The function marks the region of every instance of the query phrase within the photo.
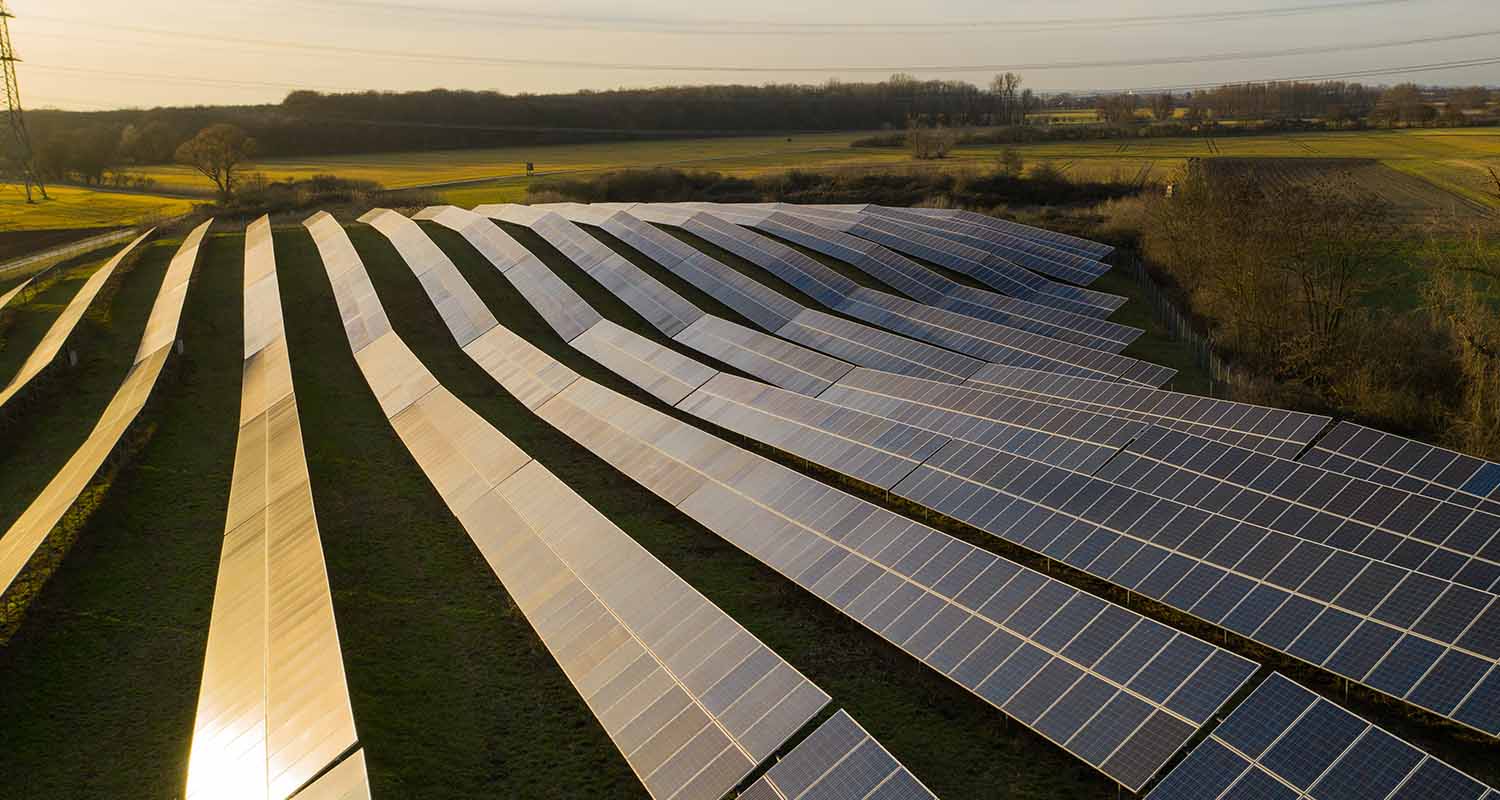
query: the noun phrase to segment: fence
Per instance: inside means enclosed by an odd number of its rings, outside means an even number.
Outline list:
[[[1127,252],[1123,254],[1124,268],[1140,285],[1156,319],[1163,325],[1174,340],[1184,342],[1192,352],[1197,365],[1208,374],[1210,396],[1218,394],[1217,387],[1229,387],[1243,384],[1248,380],[1245,373],[1219,355],[1211,337],[1196,330],[1189,319],[1178,307],[1170,295],[1156,282],[1139,257]]]

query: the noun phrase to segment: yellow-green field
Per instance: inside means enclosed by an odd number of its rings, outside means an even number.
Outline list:
[[[272,180],[300,179],[319,174],[335,174],[343,178],[373,180],[388,188],[396,189],[442,183],[525,177],[525,163],[533,162],[538,173],[567,173],[665,165],[698,166],[734,171],[759,163],[782,167],[805,163],[820,164],[870,153],[849,149],[849,144],[867,133],[835,133],[764,137],[746,137],[600,143],[280,159],[265,160],[246,167],[250,171],[263,173]],[[166,190],[201,192],[211,188],[205,178],[185,166],[164,165],[139,170]]]
[[[706,169],[748,178],[791,169],[915,169],[962,170],[990,169],[1004,148],[1000,146],[963,146],[939,162],[915,162],[900,148],[853,148],[850,144],[868,133],[823,134],[605,143],[267,160],[250,167],[272,179],[303,178],[322,173],[376,181],[388,188],[434,187],[444,201],[462,205],[523,200],[531,182],[629,168],[671,166],[686,169]],[[1139,183],[1168,181],[1194,157],[1368,158],[1440,189],[1439,198],[1451,193],[1478,205],[1500,209],[1488,169],[1500,169],[1500,130],[1492,128],[1451,129],[1312,133],[1205,138],[1199,137],[1041,143],[1017,147],[1030,169],[1049,162],[1073,180]],[[29,208],[13,186],[0,200],[0,230],[81,227],[135,223],[152,216],[182,213],[191,201],[142,194],[104,193],[65,187],[54,190],[55,202]],[[141,170],[164,190],[208,194],[208,181],[185,167],[165,165]],[[535,163],[538,178],[524,175],[527,161]]]
[[[12,184],[0,185],[0,231],[66,229],[132,225],[178,215],[189,211],[194,201],[156,195],[94,190],[63,186],[48,187],[50,199],[27,205],[22,189]]]

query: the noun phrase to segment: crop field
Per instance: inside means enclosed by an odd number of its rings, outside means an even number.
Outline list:
[[[96,190],[67,186],[48,187],[49,200],[27,205],[23,191],[15,185],[7,184],[0,188],[0,231],[72,229],[126,226],[176,216],[190,210],[194,201],[152,194]]]
[[[304,179],[319,174],[335,174],[343,178],[375,181],[391,189],[450,183],[525,178],[527,161],[533,163],[538,174],[574,174],[635,167],[671,166],[711,168],[735,173],[742,165],[775,164],[785,166],[822,163],[825,158],[837,159],[848,155],[848,143],[866,134],[850,133],[775,136],[661,140],[382,154],[264,160],[247,166],[248,171],[264,173],[271,180]],[[138,170],[165,189],[204,192],[208,182],[185,166],[158,166]]]

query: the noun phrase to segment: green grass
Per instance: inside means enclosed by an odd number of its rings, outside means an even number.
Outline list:
[[[8,382],[82,286],[108,259],[106,253],[90,253],[59,265],[50,273],[34,283],[0,312],[0,387]],[[2,287],[1,294],[10,287]]]
[[[0,650],[0,674],[5,674],[5,691],[0,693],[0,771],[5,777],[0,797],[155,798],[179,796],[183,781],[222,533],[237,420],[240,367],[240,235],[211,237],[190,293],[182,330],[187,349],[164,376],[142,421],[153,433],[104,493],[87,493],[97,502],[74,547],[36,599],[16,636]],[[120,316],[109,329],[131,353],[138,329],[158,283],[170,244],[158,243],[115,300]],[[41,420],[8,436],[32,455],[66,450],[48,442],[59,433],[79,431],[88,414],[70,413],[71,391]],[[17,497],[7,464],[3,497]]]
[[[192,209],[193,201],[154,194],[102,191],[66,186],[48,187],[51,200],[39,200],[34,204],[27,204],[23,195],[13,186],[7,186],[0,193],[0,231],[127,226],[151,222],[185,213]]]

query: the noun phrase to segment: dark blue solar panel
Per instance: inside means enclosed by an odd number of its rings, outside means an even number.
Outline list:
[[[1370,728],[1313,787],[1312,794],[1319,800],[1367,800],[1388,795],[1422,759],[1422,754],[1413,747],[1378,729]]]
[[[1364,722],[1330,703],[1315,703],[1259,760],[1269,770],[1302,790],[1308,788],[1367,727]]]
[[[1276,738],[1294,722],[1316,699],[1314,695],[1292,682],[1284,679],[1267,679],[1216,729],[1214,735],[1250,757],[1258,759]]]
[[[1203,800],[1207,798],[1216,798],[1235,781],[1248,765],[1244,759],[1216,741],[1210,739],[1197,748],[1154,789],[1150,796],[1153,800]]]

